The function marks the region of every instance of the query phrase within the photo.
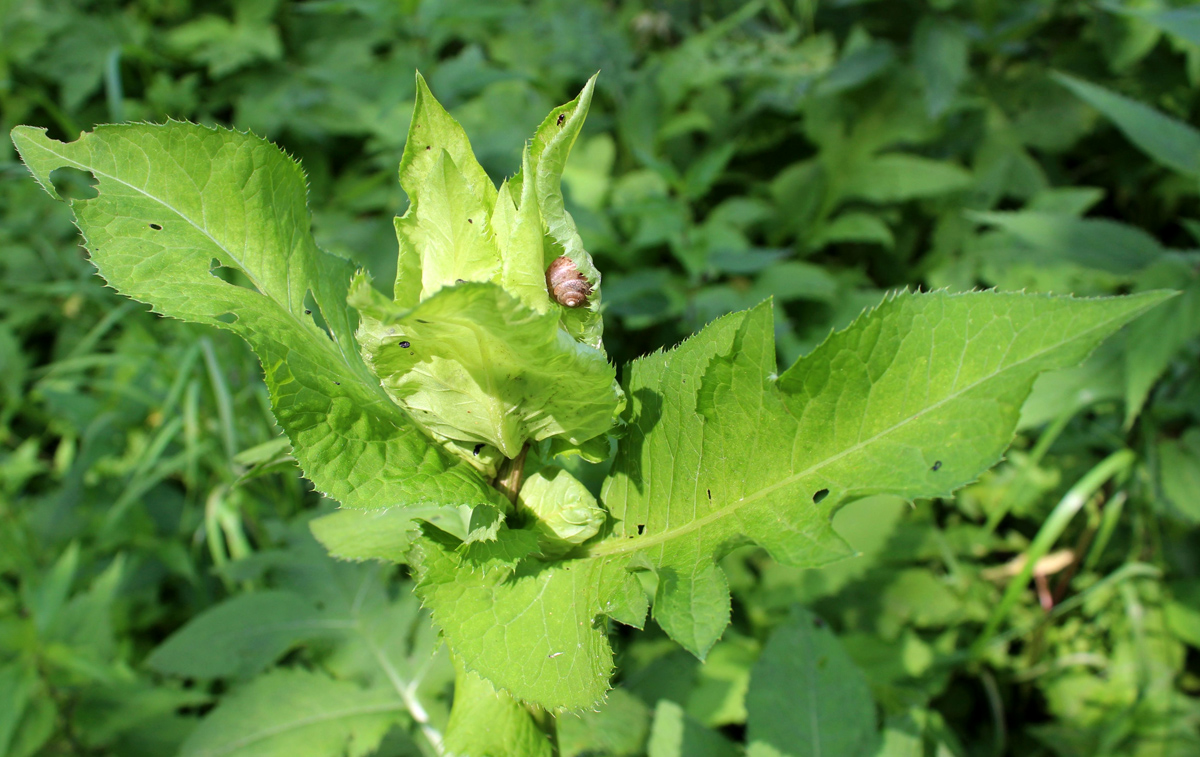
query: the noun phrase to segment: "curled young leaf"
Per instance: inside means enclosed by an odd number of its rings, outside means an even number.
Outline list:
[[[604,522],[606,516],[596,499],[583,484],[563,469],[551,467],[533,474],[526,479],[518,495],[518,510],[530,520],[527,525],[539,534],[541,551],[546,556],[564,554],[597,534]]]

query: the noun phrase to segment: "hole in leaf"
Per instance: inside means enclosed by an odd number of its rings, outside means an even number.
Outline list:
[[[153,230],[158,231],[163,229],[163,226],[159,224],[155,223],[150,223],[149,228]]]
[[[72,167],[61,167],[50,172],[49,179],[56,193],[66,200],[90,200],[98,196],[99,192],[94,188],[99,182],[91,172]]]
[[[244,273],[240,270],[236,268],[223,265],[218,259],[214,258],[210,260],[210,274],[225,283],[258,292],[258,290]]]
[[[315,324],[325,332],[328,337],[332,340],[332,335],[331,330],[323,316],[320,308],[316,301],[311,289],[306,291],[303,302],[305,314],[311,316]]]
[[[219,322],[227,324],[232,324],[238,321],[238,316],[231,312],[226,312],[215,317]]]
[[[817,504],[824,500],[829,494],[829,489],[822,489],[813,494],[812,500],[814,502],[812,503]]]
[[[645,529],[645,524],[638,524],[637,527],[637,531],[638,535],[642,535],[644,533]]]

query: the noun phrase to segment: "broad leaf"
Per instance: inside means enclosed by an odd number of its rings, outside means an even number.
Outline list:
[[[640,627],[645,611],[645,595],[630,571],[653,571],[658,578],[653,612],[661,627],[692,652],[702,657],[728,625],[729,599],[723,574],[713,562],[733,545],[753,540],[783,563],[817,567],[849,552],[828,524],[831,512],[845,500],[883,492],[907,498],[946,496],[996,463],[1011,440],[1023,401],[1039,372],[1077,363],[1104,337],[1169,295],[1149,293],[1126,298],[1094,299],[992,293],[895,295],[776,378],[771,306],[721,318],[677,348],[636,361],[627,374],[629,428],[601,497],[612,519],[602,536],[556,562],[529,561],[485,575],[455,543],[429,536],[419,540],[419,590],[463,664],[519,698],[549,707],[583,708],[600,699],[613,663],[601,615]]]
[[[875,706],[866,677],[855,665],[825,622],[798,606],[783,625],[776,628],[752,672],[747,698],[748,724],[747,740],[753,753],[756,744],[766,744],[778,754],[793,757],[821,757],[825,755],[844,757],[864,757],[873,753],[876,740]]]
[[[90,172],[97,180],[97,198],[69,202],[94,261],[109,284],[130,298],[150,303],[158,313],[230,329],[250,342],[263,364],[275,416],[291,440],[296,458],[316,487],[349,508],[373,508],[427,503],[472,505],[496,501],[496,494],[469,466],[440,451],[389,398],[359,358],[353,335],[353,313],[345,303],[352,265],[317,248],[310,234],[304,177],[298,165],[271,144],[247,134],[189,124],[103,126],[69,144],[50,140],[41,129],[17,126],[12,135],[23,159],[45,189],[56,196],[49,173],[64,166]]]
[[[398,721],[404,706],[397,693],[389,689],[365,690],[349,682],[337,681],[321,674],[298,670],[276,669],[223,699],[186,741],[180,752],[181,757],[361,757],[372,753],[386,732]]]
[[[1200,131],[1185,123],[1169,117],[1144,104],[1067,74],[1056,73],[1053,78],[1112,121],[1142,151],[1160,164],[1191,177],[1200,177]]]
[[[298,643],[316,637],[329,635],[330,630],[312,603],[295,593],[283,591],[263,591],[234,597],[196,616],[154,650],[146,660],[147,665],[158,672],[192,678],[211,678],[231,676],[248,677],[260,672]]]

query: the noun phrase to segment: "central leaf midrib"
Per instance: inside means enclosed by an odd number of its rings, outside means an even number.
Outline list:
[[[392,702],[364,705],[319,714],[281,723],[272,727],[264,729],[223,745],[212,751],[200,752],[200,754],[213,756],[231,754],[249,745],[283,733],[317,724],[346,718],[392,711],[400,711],[405,709],[403,702],[398,700]]]
[[[1060,341],[965,386],[959,390],[907,417],[901,421],[848,448],[708,514],[677,528],[640,538],[628,539],[613,539],[597,544],[586,552],[584,559],[612,556],[636,552],[668,542],[697,530],[802,479],[839,460],[862,449],[947,404],[983,384],[1105,327],[1114,320],[1129,317],[1129,312],[1105,320],[1084,331],[1076,333],[1072,338]]]

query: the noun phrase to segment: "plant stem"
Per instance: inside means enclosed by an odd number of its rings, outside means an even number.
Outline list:
[[[557,733],[557,728],[556,717],[548,711],[536,706],[527,706],[533,721],[537,726],[547,737],[550,742],[552,751],[551,752],[552,757],[560,757],[560,750]]]
[[[517,500],[517,496],[523,482],[524,472],[524,464],[529,445],[525,444],[515,458],[508,459],[502,466],[492,485],[501,492],[515,505]]]

